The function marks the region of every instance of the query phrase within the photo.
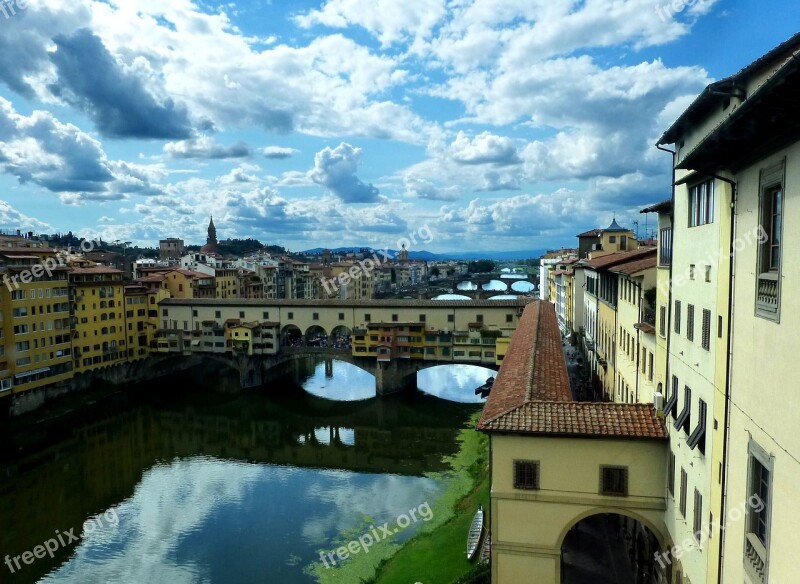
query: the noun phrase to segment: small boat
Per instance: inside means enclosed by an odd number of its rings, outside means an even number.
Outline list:
[[[479,546],[483,529],[483,523],[484,513],[481,505],[475,515],[472,522],[468,536],[467,545],[467,559],[472,560],[479,548]]]

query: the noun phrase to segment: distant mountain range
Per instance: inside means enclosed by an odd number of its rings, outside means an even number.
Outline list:
[[[537,250],[504,251],[462,252],[454,252],[436,253],[425,251],[409,251],[409,258],[430,261],[469,260],[475,260],[486,259],[498,261],[538,258],[545,254],[548,250]],[[330,248],[331,253],[335,255],[350,253],[358,253],[367,248],[373,252],[384,252],[373,248],[350,247]],[[301,254],[314,255],[321,254],[324,248],[314,248],[300,252]],[[399,251],[389,249],[388,253],[394,258]]]

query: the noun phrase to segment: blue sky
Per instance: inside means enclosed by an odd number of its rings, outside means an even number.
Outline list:
[[[658,137],[709,82],[731,74],[800,30],[800,12],[792,0],[699,0],[670,15],[653,0],[326,0],[322,2],[251,1],[220,5],[182,0],[126,0],[122,2],[30,0],[26,8],[0,12],[0,228],[51,232],[64,231],[153,245],[162,237],[182,237],[189,243],[203,243],[208,217],[213,214],[220,237],[251,237],[297,250],[320,246],[362,245],[389,246],[426,226],[433,235],[428,251],[522,250],[574,245],[574,234],[618,220],[646,232],[638,208],[669,197],[670,158],[652,147]]]

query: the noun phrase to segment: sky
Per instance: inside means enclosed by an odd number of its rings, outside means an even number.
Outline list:
[[[422,232],[432,234],[421,247],[433,252],[526,250],[574,246],[576,233],[617,221],[647,236],[655,219],[638,213],[643,206],[669,198],[671,157],[653,144],[706,85],[737,71],[800,30],[800,13],[795,0],[691,0],[685,4],[663,0],[346,0],[301,1],[255,0],[217,4],[189,1],[6,0],[0,4],[0,230],[66,233],[153,246],[164,237],[181,237],[189,244],[203,244],[211,214],[220,238],[251,237],[295,251],[311,248],[370,245],[384,249]]]

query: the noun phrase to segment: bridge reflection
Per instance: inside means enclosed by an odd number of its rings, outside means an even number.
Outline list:
[[[465,426],[477,407],[451,403],[418,394],[354,402],[336,402],[309,395],[296,385],[233,394],[198,389],[183,376],[161,380],[156,387],[126,392],[107,402],[19,436],[0,436],[3,446],[0,458],[0,546],[4,553],[23,553],[53,536],[55,529],[79,532],[82,521],[129,498],[147,470],[157,464],[190,457],[207,456],[258,463],[347,470],[361,472],[415,475],[448,469],[443,459],[456,453],[458,428]],[[46,556],[25,569],[25,581],[34,581],[65,560],[70,550],[61,550],[52,560]],[[189,385],[191,390],[178,390]]]

